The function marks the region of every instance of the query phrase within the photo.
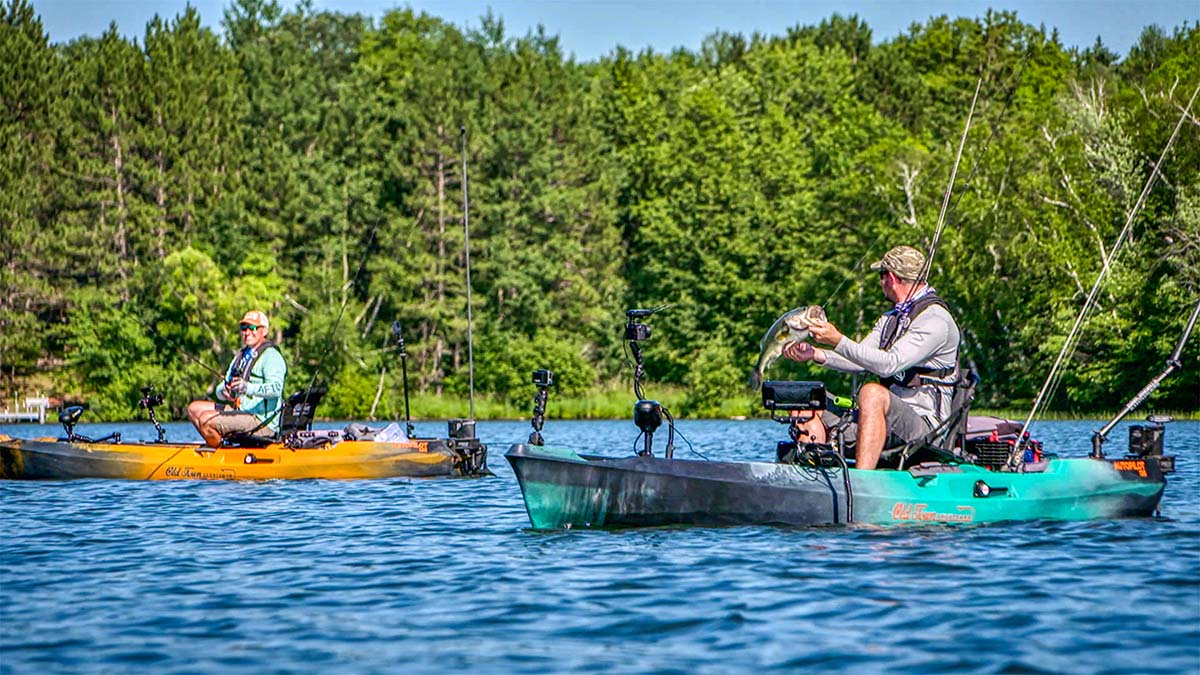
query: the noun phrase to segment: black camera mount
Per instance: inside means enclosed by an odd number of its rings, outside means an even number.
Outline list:
[[[166,443],[167,441],[164,430],[157,419],[154,409],[154,407],[162,404],[164,400],[162,395],[155,392],[155,387],[152,385],[142,387],[143,396],[139,401],[139,406],[147,409],[149,417],[156,430],[157,434],[156,442],[161,443]]]
[[[631,309],[626,311],[627,320],[624,337],[634,358],[634,377],[633,388],[637,400],[633,407],[635,424],[639,429],[644,443],[642,450],[638,451],[639,456],[652,456],[652,438],[654,431],[661,427],[663,416],[668,420],[668,438],[665,456],[669,459],[673,458],[674,442],[674,419],[668,409],[657,401],[646,399],[640,380],[644,375],[644,359],[640,343],[650,338],[651,332],[650,327],[640,321],[666,308],[667,304],[651,309]]]
[[[544,446],[544,440],[540,432],[543,428],[545,408],[548,398],[548,390],[553,384],[553,372],[544,368],[532,372],[532,382],[539,389],[534,399],[533,416],[531,420],[531,425],[534,430],[529,437],[529,444],[535,446]]]

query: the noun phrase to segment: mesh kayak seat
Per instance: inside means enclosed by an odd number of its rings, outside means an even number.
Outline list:
[[[910,461],[926,462],[931,461],[961,463],[969,461],[962,450],[965,444],[970,407],[974,399],[979,379],[972,369],[964,369],[953,384],[954,390],[949,413],[944,421],[919,438],[896,447],[884,449],[880,457],[880,465],[903,470]]]

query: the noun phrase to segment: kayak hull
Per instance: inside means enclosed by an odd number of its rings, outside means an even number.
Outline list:
[[[520,483],[530,520],[535,529],[640,527],[674,525],[737,525],[760,524],[798,526],[832,525],[852,522],[887,524],[914,522],[973,523],[1039,519],[1074,520],[1150,516],[1157,510],[1166,482],[1155,457],[1119,460],[1089,459],[1050,459],[1026,473],[995,472],[977,465],[922,465],[906,471],[882,470],[877,471],[758,462],[711,462],[650,457],[610,458],[586,457],[569,450],[517,444],[506,455]]]
[[[402,477],[425,478],[489,475],[485,460],[477,468],[444,439],[414,439],[401,443],[381,443],[366,441],[345,441],[319,448],[290,448],[279,442],[261,448],[239,447],[212,448],[196,444],[142,443],[73,443],[46,438],[29,440],[0,436],[0,479],[57,480],[91,478],[142,480],[258,480],[281,479],[360,479]]]

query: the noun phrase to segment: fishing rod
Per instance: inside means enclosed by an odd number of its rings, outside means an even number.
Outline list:
[[[1182,368],[1181,355],[1200,314],[1200,302],[1199,300],[1189,319],[1173,353],[1167,358],[1164,370],[1156,376],[1140,391],[1136,394],[1112,420],[1102,428],[1093,433],[1093,446],[1092,457],[1099,458],[1104,458],[1102,446],[1107,439],[1107,435],[1121,420],[1145,401],[1161,384],[1173,372]]]
[[[1017,67],[1013,82],[1007,93],[996,124],[992,125],[992,129],[964,182],[963,188],[947,209],[947,204],[952,193],[966,138],[968,134],[984,76],[982,72],[978,79],[970,110],[947,190],[946,190],[934,238],[917,282],[925,282],[931,269],[932,261],[945,224],[955,212],[962,199],[969,190],[972,181],[976,175],[1000,124],[1004,119],[1022,79],[1024,68],[1032,54],[1032,48],[1028,48]],[[852,269],[857,270],[870,253],[888,233],[884,231],[870,246]],[[849,280],[854,276],[852,271],[826,300],[823,306],[827,306],[840,292]]]
[[[342,318],[350,296],[344,294],[343,300],[336,319],[327,336],[319,361],[308,386],[305,390],[305,400],[309,400],[309,396],[314,387],[324,362],[332,345],[332,341]],[[370,231],[368,241],[353,278],[348,286],[343,285],[343,291],[348,288],[353,288],[356,284],[370,253],[374,240],[376,231],[382,219],[377,219]]]
[[[996,123],[992,125],[991,130],[964,183],[962,189],[947,210],[946,206],[952,193],[959,162],[970,125],[977,98],[983,79],[983,74],[978,78],[975,96],[972,101],[971,108],[951,177],[943,202],[942,209],[929,252],[917,282],[925,282],[931,269],[932,261],[940,240],[945,224],[956,210],[962,199],[969,191],[972,181],[976,175],[981,164],[1000,125],[1006,116],[1017,89],[1021,83],[1025,66],[1032,54],[1031,46],[1026,51],[1019,64],[1012,84],[1009,88]]]
[[[982,72],[978,79],[955,158],[948,185],[945,191],[933,238],[921,272],[916,281],[909,289],[906,300],[910,300],[917,287],[926,281],[943,231],[947,220],[948,210],[963,152],[969,133],[983,80]]]
[[[1178,136],[1184,122],[1188,117],[1192,105],[1200,89],[1198,84],[1185,108],[1144,185],[1138,199],[1130,211],[1116,241],[1104,259],[1102,267],[1057,357],[1045,382],[1039,392],[1017,438],[1022,440],[1015,444],[1009,458],[1009,466],[1014,468],[1024,448],[1025,435],[1034,418],[1049,399],[1047,393],[1051,390],[1067,353],[1071,350],[1086,316],[1094,306],[1098,292],[1113,263],[1129,236],[1135,218],[1142,208],[1149,193],[1160,173],[1163,165]]]
[[[474,393],[473,334],[470,265],[469,228],[468,176],[467,169],[467,137],[465,125],[460,126],[462,154],[462,187],[463,209],[464,244],[466,275],[467,319],[468,341],[469,395],[470,418],[475,419]]]

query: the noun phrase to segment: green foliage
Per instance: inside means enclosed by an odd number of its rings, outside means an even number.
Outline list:
[[[202,26],[195,9],[149,23],[140,41],[126,40],[117,29],[52,46],[27,0],[4,0],[0,18],[0,390],[52,376],[61,395],[88,400],[106,420],[135,415],[140,386],[157,385],[177,417],[229,361],[242,311],[265,310],[289,365],[288,391],[326,384],[325,416],[396,419],[404,412],[392,321],[402,325],[416,417],[453,417],[468,414],[467,219],[469,223],[477,417],[525,417],[533,391],[530,370],[554,370],[551,417],[626,416],[632,399],[621,339],[624,309],[670,305],[649,319],[654,335],[645,343],[648,393],[690,417],[758,414],[744,383],[762,334],[776,317],[796,305],[821,304],[845,333],[862,336],[886,305],[864,264],[897,243],[929,247],[976,78],[982,72],[982,90],[931,279],[959,317],[967,360],[981,373],[980,403],[1009,408],[1033,399],[1200,77],[1200,27],[1149,28],[1124,60],[1099,43],[1079,52],[1007,11],[974,18],[934,17],[880,43],[861,19],[836,15],[777,37],[714,33],[696,53],[616,50],[596,63],[575,63],[544,30],[511,37],[491,14],[469,31],[407,8],[389,12],[379,21],[268,0],[233,0],[219,35]],[[1117,408],[1161,366],[1200,292],[1200,144],[1192,111],[1085,325],[1053,401],[1060,412]],[[1186,367],[1151,397],[1150,406],[1195,410],[1200,369]],[[780,362],[769,376],[819,378],[848,393],[851,380],[822,369]],[[1183,353],[1184,363],[1200,362],[1200,338]]]
[[[746,372],[740,367],[734,350],[724,336],[718,334],[705,342],[694,354],[690,368],[684,382],[687,394],[680,413],[693,417],[718,417],[732,399],[731,393],[746,388]],[[751,412],[748,404],[742,415]],[[740,398],[750,398],[744,394]]]
[[[549,329],[530,339],[495,333],[485,336],[476,355],[476,385],[481,391],[492,392],[505,401],[519,401],[530,397],[534,389],[530,376],[534,370],[549,369],[554,373],[555,391],[566,396],[579,395],[595,387],[597,380],[596,371],[586,358],[585,349],[580,338]],[[460,368],[458,372],[446,378],[447,392],[462,395],[468,391],[466,368]]]
[[[376,392],[378,376],[374,376],[360,368],[347,367],[335,376],[322,405],[322,415],[335,419],[364,419],[369,418]],[[297,382],[291,386],[294,391],[302,391],[308,384],[304,382]],[[377,411],[377,415],[387,419],[389,410],[385,407],[382,411]]]

